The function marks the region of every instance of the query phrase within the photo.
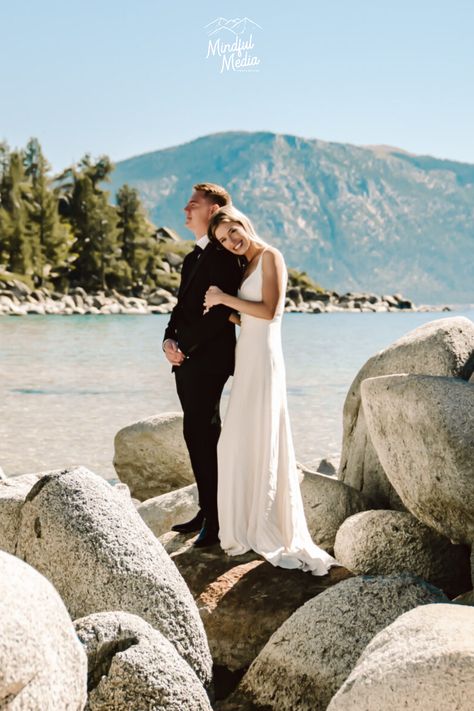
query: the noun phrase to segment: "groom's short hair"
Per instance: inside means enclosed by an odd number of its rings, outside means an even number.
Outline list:
[[[202,192],[211,202],[218,204],[221,207],[232,204],[231,198],[228,192],[221,185],[205,182],[207,183],[200,183],[193,185],[193,190]]]

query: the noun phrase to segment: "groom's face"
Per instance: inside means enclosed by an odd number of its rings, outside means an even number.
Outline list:
[[[185,226],[197,235],[201,236],[205,234],[207,230],[211,216],[219,207],[219,205],[212,203],[206,195],[199,191],[194,191],[184,208],[185,216]]]

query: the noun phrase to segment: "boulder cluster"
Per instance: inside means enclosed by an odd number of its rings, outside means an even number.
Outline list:
[[[0,315],[11,315],[15,316],[36,315],[135,314],[148,314],[152,313],[165,314],[171,312],[177,300],[175,296],[164,288],[145,290],[138,296],[130,296],[121,294],[114,289],[102,290],[89,294],[81,287],[73,287],[65,294],[50,290],[45,287],[31,289],[25,284],[17,280],[0,281]]]
[[[197,509],[197,494],[182,435],[182,414],[167,412],[127,426],[116,434],[114,463],[119,481],[115,486],[83,467],[0,479],[0,707],[13,710],[116,710],[325,711],[471,710],[474,693],[474,559],[471,555],[474,538],[474,323],[462,317],[440,319],[413,330],[372,357],[356,375],[345,400],[342,452],[338,470],[325,459],[315,472],[299,465],[300,482],[308,526],[315,542],[336,557],[340,564],[323,577],[275,567],[253,552],[230,558],[217,546],[196,550],[193,536],[170,532],[171,525],[191,518]]]
[[[317,313],[350,312],[388,312],[411,311],[425,312],[430,311],[450,311],[451,309],[447,306],[421,305],[417,306],[410,300],[399,294],[381,296],[373,293],[355,292],[348,292],[341,295],[334,291],[318,291],[299,286],[290,286],[287,290],[285,309],[288,312]]]
[[[4,278],[0,279],[0,315],[24,316],[28,315],[141,314],[169,314],[175,305],[183,259],[182,255],[171,251],[164,254],[158,274],[158,285],[154,287],[143,285],[132,293],[123,294],[114,289],[97,290],[93,293],[87,293],[81,286],[71,287],[65,294],[43,287],[31,289],[23,280]],[[422,311],[433,311],[450,310],[448,306],[417,306],[410,300],[400,294],[379,296],[372,293],[348,293],[341,295],[334,291],[318,290],[294,283],[293,278],[287,290],[285,306],[286,312],[317,313],[343,312]]]

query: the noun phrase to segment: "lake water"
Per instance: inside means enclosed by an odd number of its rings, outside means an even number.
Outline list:
[[[0,466],[10,475],[81,464],[110,480],[115,477],[112,461],[114,435],[124,426],[157,413],[180,410],[170,369],[161,350],[161,341],[168,316],[151,315],[61,316],[0,317]],[[446,313],[381,313],[285,314],[283,335],[290,412],[297,459],[313,467],[325,456],[337,456],[341,449],[342,407],[349,386],[359,369],[369,357],[408,331],[426,322],[460,314],[474,320],[474,310],[468,308]],[[228,387],[221,404],[224,413],[228,395]]]

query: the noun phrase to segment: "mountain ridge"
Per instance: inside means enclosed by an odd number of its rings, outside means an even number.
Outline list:
[[[434,303],[446,301],[464,303],[473,301],[474,265],[469,259],[474,241],[474,165],[412,153],[390,146],[359,146],[266,131],[224,131],[199,137],[178,145],[145,153],[117,162],[111,185],[112,192],[126,182],[138,189],[151,218],[156,224],[168,226],[185,236],[181,211],[195,182],[211,181],[226,185],[236,205],[250,216],[262,237],[281,249],[290,265],[305,271],[326,287],[339,291],[366,290],[391,293],[401,291],[414,300]]]

